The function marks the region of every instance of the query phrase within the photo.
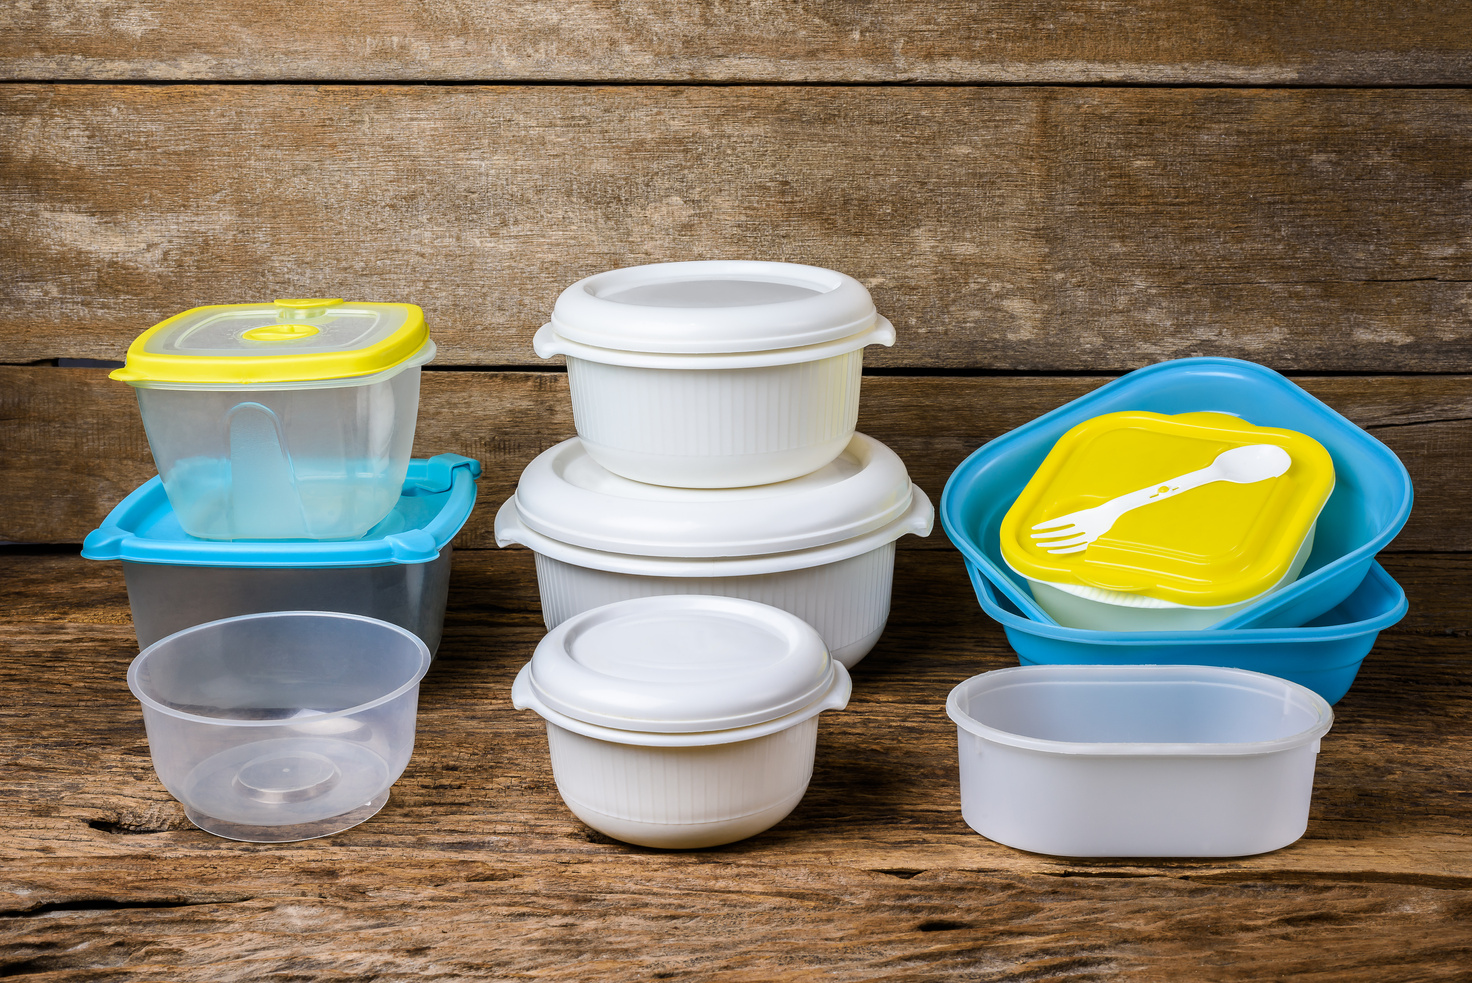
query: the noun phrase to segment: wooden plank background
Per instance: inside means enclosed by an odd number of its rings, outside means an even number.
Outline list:
[[[1472,8],[1463,3],[901,1],[614,0],[279,3],[275,0],[53,0],[0,7],[0,976],[38,980],[900,980],[905,981],[1472,980],[1472,518]],[[542,633],[530,554],[493,548],[490,520],[532,455],[573,432],[563,371],[533,356],[529,340],[563,287],[592,272],[632,263],[721,256],[771,258],[828,265],[859,277],[900,330],[896,347],[868,352],[860,427],[895,448],[934,499],[954,466],[980,444],[1134,367],[1192,354],[1243,356],[1278,369],[1389,444],[1417,486],[1413,518],[1382,559],[1412,599],[1408,618],[1381,637],[1323,744],[1308,835],[1289,849],[1240,861],[1069,861],[1014,852],[975,835],[960,820],[947,690],[966,675],[1016,662],[942,534],[902,542],[890,630],[858,670],[851,708],[825,717],[814,783],[795,815],[764,835],[723,849],[668,854],[616,844],[573,821],[556,795],[538,722],[509,708],[509,682]],[[461,451],[485,462],[480,504],[458,541],[444,645],[423,690],[417,753],[380,816],[333,839],[280,846],[235,844],[195,831],[153,775],[140,719],[122,676],[135,647],[120,570],[77,557],[80,538],[153,469],[132,394],[102,369],[155,320],[197,304],[316,294],[421,303],[441,352],[425,376],[416,454]]]

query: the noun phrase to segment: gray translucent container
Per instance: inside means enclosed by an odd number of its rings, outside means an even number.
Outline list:
[[[441,639],[451,562],[451,540],[468,519],[475,502],[479,463],[468,458],[450,454],[412,461],[396,508],[364,537],[349,541],[206,541],[182,532],[158,477],[147,482],[116,507],[101,527],[86,537],[83,557],[122,560],[136,632],[141,648],[192,625],[245,614],[286,610],[338,611],[382,620],[410,630],[435,652]]]

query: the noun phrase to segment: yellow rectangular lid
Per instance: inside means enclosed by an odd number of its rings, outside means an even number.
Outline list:
[[[129,347],[125,366],[111,373],[111,378],[143,386],[158,384],[169,386],[305,383],[378,374],[412,359],[428,346],[433,351],[421,308],[407,304],[347,303],[338,298],[197,307],[174,316],[143,332]]]
[[[1113,590],[1187,605],[1212,606],[1236,603],[1262,594],[1284,577],[1334,487],[1333,463],[1327,451],[1315,439],[1295,431],[1256,426],[1229,414],[1203,412],[1171,416],[1143,411],[1126,411],[1095,417],[1072,428],[1059,439],[1006,515],[1001,526],[1001,553],[1013,570],[1032,580]]]

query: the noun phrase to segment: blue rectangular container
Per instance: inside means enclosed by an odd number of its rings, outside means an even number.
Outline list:
[[[1205,411],[1228,412],[1257,425],[1288,428],[1314,437],[1331,453],[1337,485],[1319,517],[1312,552],[1298,580],[1206,630],[1295,627],[1306,624],[1343,602],[1364,579],[1376,554],[1399,532],[1409,516],[1412,500],[1410,477],[1395,454],[1365,431],[1281,375],[1255,363],[1227,358],[1195,358],[1164,362],[1135,371],[987,443],[967,458],[948,479],[939,510],[945,532],[964,556],[974,579],[979,572],[1024,615],[1044,625],[1058,627],[1035,603],[1025,580],[1012,572],[1000,555],[999,532],[1002,518],[1060,436],[1080,422],[1102,414],[1126,410],[1144,410],[1166,414]]]

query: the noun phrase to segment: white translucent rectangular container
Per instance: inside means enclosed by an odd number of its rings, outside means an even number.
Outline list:
[[[962,812],[967,825],[988,838],[1019,850],[1073,857],[1225,857],[1257,854],[1288,846],[1306,831],[1318,744],[1334,719],[1329,703],[1309,689],[1283,679],[1245,670],[1192,666],[1045,666],[1010,667],[972,677],[951,690],[946,709],[957,726]]]

